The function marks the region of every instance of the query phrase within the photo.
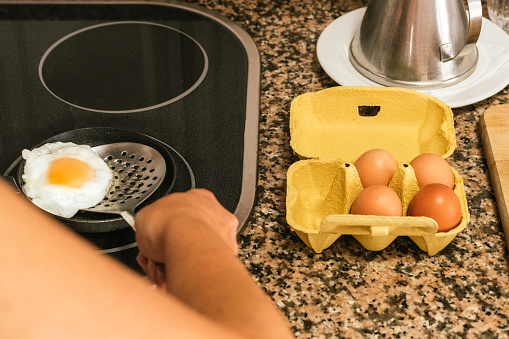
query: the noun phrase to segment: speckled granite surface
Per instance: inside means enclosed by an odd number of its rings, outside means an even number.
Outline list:
[[[241,259],[259,283],[274,300],[299,338],[509,338],[509,256],[495,200],[478,128],[479,119],[487,107],[509,102],[509,87],[486,100],[454,110],[458,146],[450,161],[464,179],[472,222],[444,249],[432,258],[423,252],[408,238],[400,237],[382,252],[368,252],[351,236],[343,236],[321,254],[314,253],[289,229],[285,216],[286,172],[291,163],[295,161],[289,141],[289,111],[291,100],[298,95],[336,85],[321,68],[316,56],[316,42],[321,32],[338,16],[367,4],[367,0],[284,0],[197,0],[192,2],[216,11],[235,22],[252,36],[260,51],[262,66],[259,173],[257,202],[245,232],[241,236]]]
[[[495,202],[478,128],[479,117],[490,106],[508,102],[507,89],[484,101],[454,110],[458,146],[450,161],[464,178],[471,216],[471,223],[450,245],[433,257],[423,253],[409,238],[399,237],[382,252],[367,252],[353,237],[343,236],[321,254],[313,253],[288,227],[285,217],[286,170],[294,160],[289,143],[289,109],[291,101],[296,95],[336,85],[323,71],[316,57],[316,41],[327,25],[342,14],[366,5],[366,1],[340,1],[259,1],[227,2],[212,6],[206,1],[201,3],[222,13],[239,24],[252,36],[260,49],[262,64],[262,80],[259,193],[253,216],[242,238],[241,258],[262,286],[268,291],[289,321],[297,336],[304,338],[410,338],[415,337],[499,338],[509,336],[509,257]]]

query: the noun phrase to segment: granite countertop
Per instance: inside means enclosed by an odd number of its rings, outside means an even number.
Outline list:
[[[471,217],[470,224],[444,249],[432,257],[422,251],[408,237],[399,237],[384,250],[377,252],[366,251],[352,236],[342,236],[331,246],[319,254],[308,248],[296,234],[291,231],[286,220],[286,171],[296,159],[290,146],[289,111],[291,102],[297,95],[338,85],[322,69],[316,56],[316,43],[322,31],[333,21],[345,13],[367,5],[368,0],[187,0],[217,12],[238,24],[253,38],[260,51],[262,71],[261,75],[259,169],[257,201],[247,226],[240,238],[240,258],[260,285],[273,298],[298,338],[509,338],[509,256],[479,132],[479,119],[488,107],[509,102],[508,87],[486,100],[453,110],[458,148],[448,160],[463,178]]]
[[[337,85],[322,69],[316,57],[316,43],[321,33],[331,22],[347,12],[367,5],[368,1],[348,0],[322,1],[239,1],[201,1],[196,2],[221,13],[241,26],[252,36],[261,53],[262,73],[259,178],[258,200],[248,226],[241,237],[241,258],[261,286],[269,293],[286,317],[299,338],[418,338],[422,337],[445,338],[496,338],[509,337],[509,254],[498,212],[478,127],[479,119],[488,107],[509,102],[509,87],[484,101],[453,110],[456,125],[457,149],[449,160],[464,179],[471,219],[469,225],[443,250],[432,257],[422,251],[407,237],[400,237],[381,252],[368,252],[352,236],[342,236],[330,247],[318,254],[306,246],[296,234],[290,230],[286,220],[286,171],[295,160],[290,146],[289,125],[289,110],[292,99],[303,93],[315,91]]]

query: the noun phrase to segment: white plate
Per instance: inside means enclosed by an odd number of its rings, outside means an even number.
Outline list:
[[[493,23],[487,19],[483,17],[481,32],[477,45],[479,53],[478,65],[473,73],[461,82],[442,89],[426,90],[418,90],[421,92],[436,97],[452,107],[462,107],[485,99],[497,93],[509,84],[509,35]],[[322,67],[329,76],[340,85],[349,86],[383,86],[366,78],[355,69],[349,59],[349,47],[352,39],[363,18],[365,8],[361,8],[341,16],[330,24],[321,34],[317,43],[317,56]]]

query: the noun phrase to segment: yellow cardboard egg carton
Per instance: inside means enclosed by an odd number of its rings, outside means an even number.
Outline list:
[[[342,235],[352,235],[368,250],[376,251],[384,249],[398,236],[408,236],[424,251],[432,256],[447,246],[468,224],[469,216],[463,180],[456,170],[452,168],[455,178],[455,192],[460,200],[462,217],[459,225],[448,232],[437,233],[438,224],[428,217],[408,217],[406,212],[413,195],[419,190],[414,172],[409,163],[414,157],[422,153],[436,153],[445,158],[452,154],[456,146],[453,116],[450,107],[435,98],[408,89],[385,87],[336,87],[316,92],[300,95],[292,102],[290,116],[291,147],[301,159],[289,167],[287,178],[287,220],[290,226],[308,246],[319,253],[331,245]],[[363,153],[375,148],[388,150],[398,161],[398,167],[389,185],[399,196],[403,205],[404,217],[365,216],[348,214],[352,203],[363,188],[353,162]]]

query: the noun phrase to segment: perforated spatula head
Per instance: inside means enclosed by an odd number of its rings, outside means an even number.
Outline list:
[[[135,230],[134,215],[134,211],[136,207],[148,198],[151,194],[155,192],[162,182],[166,174],[166,163],[162,155],[156,150],[149,146],[137,143],[127,142],[121,142],[96,146],[92,148],[109,165],[113,172],[113,180],[109,190],[102,202],[93,207],[83,210],[93,212],[120,214],[129,224]]]

